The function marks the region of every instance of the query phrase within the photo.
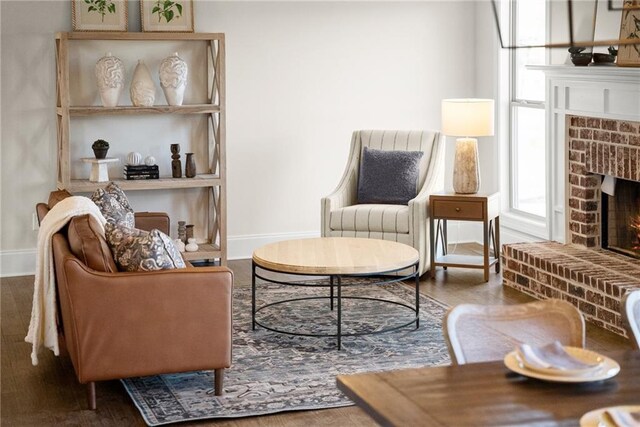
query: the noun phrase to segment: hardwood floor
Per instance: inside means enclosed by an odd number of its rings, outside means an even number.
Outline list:
[[[118,381],[106,381],[97,383],[97,411],[86,410],[85,386],[77,383],[70,360],[66,357],[55,357],[49,350],[41,352],[39,365],[34,367],[30,360],[30,345],[24,342],[30,318],[33,283],[33,276],[0,279],[1,322],[1,425],[6,426],[32,426],[57,425],[85,426],[89,425],[112,426],[145,426],[144,422],[121,385]],[[462,303],[499,304],[513,304],[531,301],[531,298],[512,289],[502,287],[500,277],[492,272],[489,283],[482,283],[482,271],[450,268],[446,271],[438,269],[434,280],[424,277],[420,284],[422,292],[450,306]],[[372,426],[376,425],[364,412],[354,406],[346,408],[294,412],[258,417],[182,424],[233,427],[290,426]],[[602,329],[588,325],[587,331],[587,346],[597,351],[630,348],[629,341]],[[249,260],[229,262],[230,268],[235,272],[235,286],[250,286],[251,265]],[[466,245],[458,248],[458,252],[475,252],[478,248]]]

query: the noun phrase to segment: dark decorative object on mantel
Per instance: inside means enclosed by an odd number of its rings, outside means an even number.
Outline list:
[[[175,144],[171,144],[170,149],[171,149],[172,157],[171,167],[172,169],[172,178],[182,178],[182,168],[180,158],[180,144]]]
[[[196,175],[196,166],[194,157],[194,153],[186,153],[186,159],[185,176],[188,178],[194,178]]]
[[[186,228],[186,239],[187,241],[192,238],[194,238],[194,224],[187,224],[185,228]]]
[[[601,53],[593,53],[593,60],[595,64],[614,64],[618,51],[613,46],[609,46],[608,50],[609,54]]]
[[[92,144],[92,148],[96,159],[105,159],[109,148],[109,144],[106,140],[98,139]]]
[[[571,60],[574,65],[579,66],[587,66],[591,61],[592,57],[592,53],[588,52],[582,53],[586,49],[583,47],[572,47],[568,49],[571,54]]]

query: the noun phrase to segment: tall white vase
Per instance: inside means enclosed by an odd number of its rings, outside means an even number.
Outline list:
[[[139,60],[134,72],[130,89],[130,93],[132,104],[135,106],[142,106],[146,107],[154,105],[155,97],[155,86],[149,70],[143,61]]]
[[[123,63],[119,58],[115,57],[110,52],[98,60],[95,67],[95,71],[96,79],[102,103],[104,107],[113,107],[117,106],[119,98],[122,92],[124,85],[124,67]]]
[[[187,81],[188,67],[185,61],[180,58],[176,51],[174,54],[164,59],[160,64],[159,73],[160,83],[167,101],[169,105],[177,106],[182,105]]]

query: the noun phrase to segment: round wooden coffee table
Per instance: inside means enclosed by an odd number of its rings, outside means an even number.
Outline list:
[[[399,329],[415,323],[419,328],[419,276],[418,272],[419,254],[417,250],[407,245],[395,242],[375,239],[334,237],[282,241],[264,246],[254,251],[252,259],[252,329],[257,325],[275,332],[301,336],[328,337],[336,337],[339,350],[343,336],[351,336],[381,333]],[[295,332],[272,327],[256,320],[256,313],[269,307],[308,299],[328,299],[332,311],[335,303],[337,311],[336,334],[319,334]],[[342,299],[371,300],[400,306],[410,309],[415,313],[415,317],[409,322],[369,332],[342,332]],[[367,282],[366,286],[387,284],[407,280],[415,280],[415,306],[396,301],[377,298],[350,296],[342,296],[343,278],[380,277],[371,283]],[[256,307],[257,278],[269,283],[291,286],[329,287],[328,296],[297,298],[287,299]],[[329,282],[281,281],[265,277],[260,270],[304,276],[329,276]],[[402,270],[411,270],[408,275]]]

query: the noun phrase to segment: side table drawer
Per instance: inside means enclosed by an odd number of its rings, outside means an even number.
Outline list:
[[[441,218],[455,220],[455,219],[478,220],[484,220],[483,209],[483,203],[480,201],[461,201],[439,200],[433,200],[432,212],[434,218]]]

